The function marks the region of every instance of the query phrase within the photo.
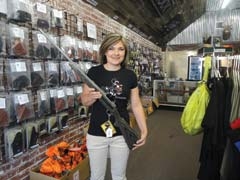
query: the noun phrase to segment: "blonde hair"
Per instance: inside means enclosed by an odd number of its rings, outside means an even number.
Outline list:
[[[111,46],[114,44],[115,44],[120,41],[123,43],[125,50],[125,54],[123,62],[121,63],[121,67],[126,67],[128,59],[128,46],[126,41],[124,37],[121,35],[117,33],[111,33],[106,36],[101,44],[101,45],[99,49],[100,60],[101,64],[106,64],[107,62],[107,60],[105,54],[106,52],[109,48]]]

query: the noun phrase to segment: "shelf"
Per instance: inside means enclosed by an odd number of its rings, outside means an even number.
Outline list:
[[[230,54],[233,53],[233,48],[229,47],[214,47],[216,48],[212,47],[202,47],[204,48],[200,48],[198,51],[198,54],[202,54],[203,55],[215,52],[216,53],[226,53]]]
[[[183,107],[185,106],[190,96],[195,89],[197,85],[197,81],[185,81],[165,80],[154,80],[153,89],[153,96],[156,101],[158,101],[158,105],[166,106],[170,106]]]

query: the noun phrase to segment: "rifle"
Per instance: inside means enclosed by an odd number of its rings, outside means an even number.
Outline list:
[[[133,146],[139,138],[137,132],[133,129],[130,126],[120,115],[120,114],[117,109],[116,104],[111,101],[106,95],[104,91],[93,81],[91,80],[81,68],[81,67],[78,63],[74,62],[67,56],[63,50],[59,48],[47,34],[41,29],[38,30],[48,39],[48,40],[69,62],[70,67],[75,71],[80,74],[80,76],[83,82],[85,82],[88,86],[93,88],[98,91],[102,94],[102,96],[99,100],[106,109],[114,116],[115,120],[115,124],[120,130],[130,150],[135,146]]]

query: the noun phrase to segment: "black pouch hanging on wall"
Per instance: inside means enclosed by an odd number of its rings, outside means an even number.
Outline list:
[[[41,19],[38,19],[37,22],[37,27],[43,29],[49,29],[50,25],[49,27],[49,22],[45,20]]]
[[[51,52],[51,58],[56,59],[57,58],[59,53],[57,49],[53,47],[52,46],[50,50]]]
[[[47,58],[49,56],[50,52],[50,51],[46,46],[39,44],[36,50],[36,56],[40,58]]]
[[[31,4],[30,0],[7,0],[7,6],[9,7],[7,13],[7,18],[12,21],[24,23],[27,22],[31,22],[32,20],[32,15],[31,17],[32,9],[32,2]]]
[[[13,153],[13,155],[16,155],[22,152],[23,150],[23,136],[22,132],[17,132],[11,145]]]
[[[41,86],[44,82],[44,81],[40,74],[36,72],[31,72],[31,81],[32,87],[36,87],[37,88]]]
[[[48,80],[48,85],[51,86],[57,86],[59,81],[59,77],[57,73],[53,73],[49,75]]]
[[[3,41],[1,35],[0,37],[0,53],[4,52],[3,51]]]
[[[41,117],[48,114],[49,113],[48,104],[47,106],[47,101],[41,101],[40,104],[38,114],[39,117]]]
[[[17,10],[16,12],[16,16],[15,16],[14,20],[16,20],[20,22],[31,22],[31,14],[27,12],[21,10]]]
[[[29,147],[32,148],[36,146],[37,144],[38,136],[39,134],[36,130],[35,126],[32,127],[32,128],[30,140]]]
[[[47,134],[47,127],[46,120],[44,119],[42,119],[38,122],[39,136],[43,136],[43,135]]]
[[[13,81],[13,89],[20,90],[21,90],[29,86],[30,82],[28,78],[29,77],[24,76],[26,75],[22,75],[18,77]]]

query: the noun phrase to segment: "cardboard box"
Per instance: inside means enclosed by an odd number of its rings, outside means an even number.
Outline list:
[[[82,161],[72,170],[67,174],[61,177],[60,180],[87,180],[90,175],[89,162],[89,158],[87,157]],[[35,168],[30,171],[30,180],[57,180],[57,179],[40,173],[39,171],[39,167]]]
[[[149,114],[153,113],[154,109],[153,111],[153,105],[149,105],[151,106],[148,106],[147,111],[148,111],[148,115],[151,115]]]
[[[142,97],[141,100],[144,110],[146,117],[152,113],[153,113],[154,110],[153,105],[153,101],[152,97]],[[155,100],[156,102],[156,99]]]
[[[136,125],[136,120],[132,112],[130,112],[129,115],[130,123],[130,125],[133,129]]]
[[[148,97],[143,97],[142,96],[141,101],[143,107],[147,107],[152,104],[152,98]]]

